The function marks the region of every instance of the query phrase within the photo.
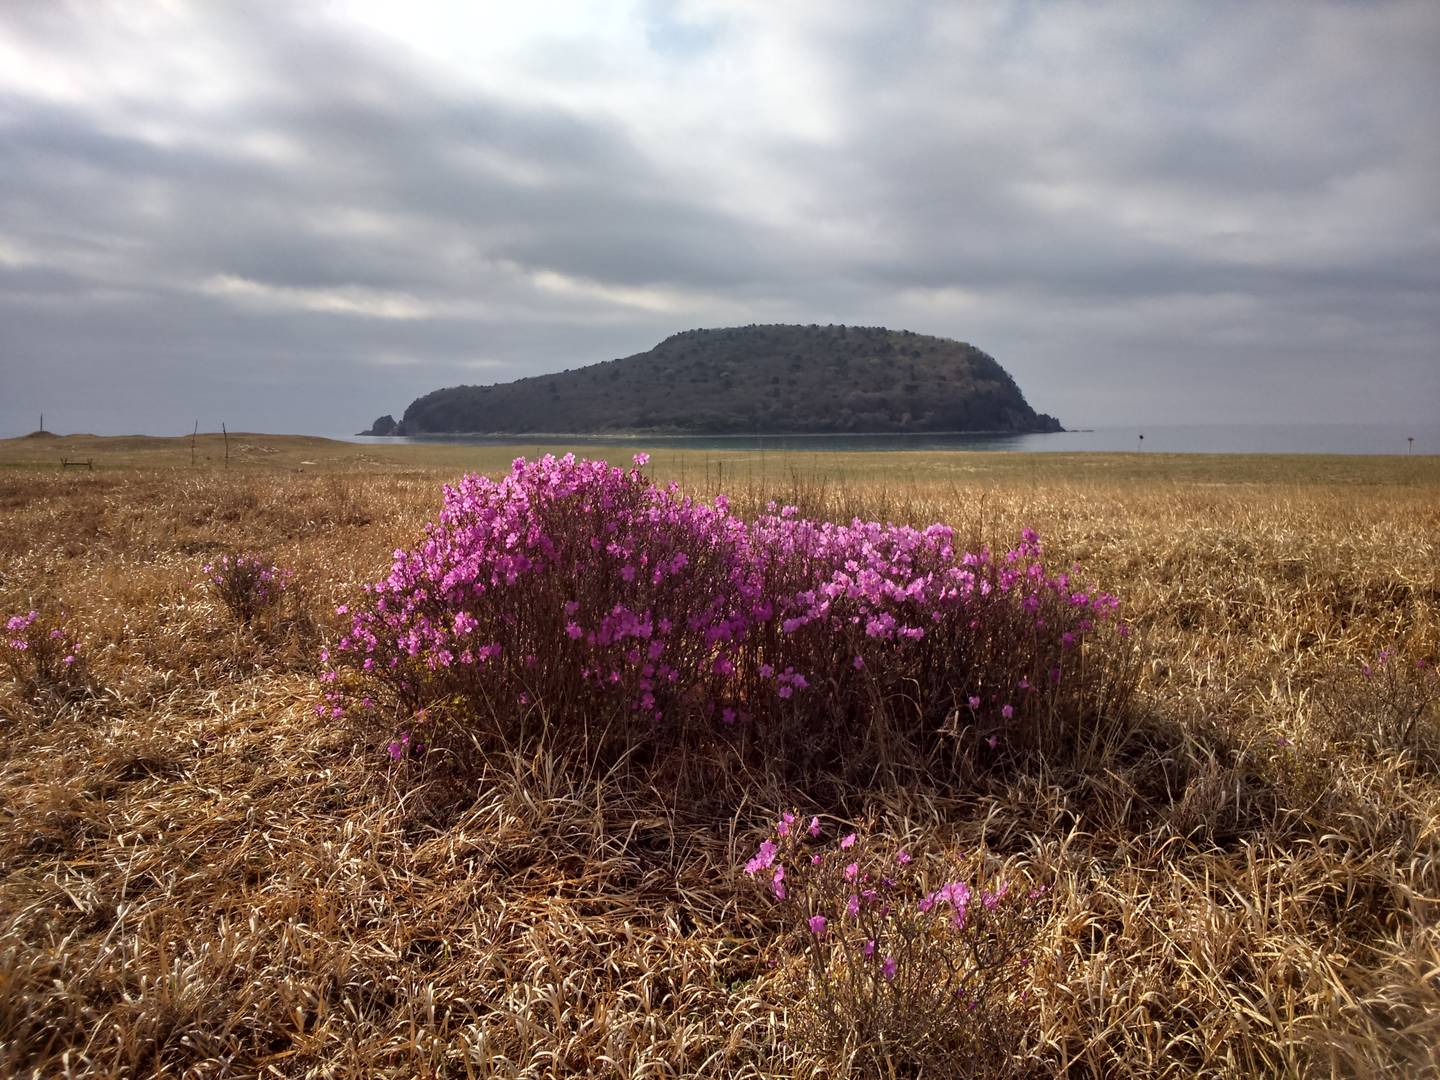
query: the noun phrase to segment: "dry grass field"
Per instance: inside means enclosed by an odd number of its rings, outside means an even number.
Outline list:
[[[753,775],[724,814],[703,813],[665,778],[598,770],[539,748],[493,757],[462,791],[453,777],[387,758],[382,736],[316,717],[320,648],[347,625],[333,610],[383,574],[438,510],[441,485],[468,469],[496,472],[530,448],[356,446],[295,438],[231,435],[229,467],[220,437],[172,440],[67,438],[0,441],[0,615],[58,612],[82,644],[84,685],[0,674],[0,1075],[21,1077],[840,1076],[870,1072],[801,1031],[803,974],[777,950],[779,931],[738,869],[784,809],[857,823],[923,851],[955,846],[1049,887],[1012,1043],[924,1076],[1440,1076],[1440,578],[1440,459],[964,454],[774,455],[656,451],[649,470],[698,494],[725,490],[743,515],[780,496],[814,517],[948,522],[968,541],[1002,544],[1032,525],[1055,555],[1121,598],[1135,697],[1129,731],[1084,769],[1041,765],[960,785],[914,781],[853,788],[829,805],[802,805],[777,776]],[[199,581],[210,557],[254,549],[296,573],[282,606],[241,627]],[[893,1048],[889,1072],[915,1075],[902,1046]],[[61,470],[60,458],[92,459],[94,469]]]

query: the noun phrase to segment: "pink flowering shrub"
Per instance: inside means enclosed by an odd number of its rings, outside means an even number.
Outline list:
[[[473,475],[446,489],[440,518],[413,549],[396,551],[391,572],[352,607],[350,628],[326,653],[327,709],[381,712],[409,731],[422,713],[434,729],[427,741],[533,716],[551,732],[676,733],[697,722],[744,734],[770,751],[842,758],[846,747],[871,741],[875,724],[926,751],[941,737],[991,759],[1038,744],[1037,725],[1084,689],[1084,641],[1113,612],[1116,601],[1043,568],[1038,538],[1028,530],[1013,552],[959,552],[946,525],[917,529],[857,521],[845,526],[809,521],[783,506],[748,524],[731,513],[723,496],[706,503],[646,480],[638,466],[629,470],[567,456],[517,461],[499,481]]]
[[[92,687],[81,644],[60,618],[33,609],[25,614],[12,616],[6,619],[4,637],[0,641],[0,656],[27,697],[45,690],[71,700],[89,695]]]
[[[912,739],[942,729],[965,755],[989,764],[1028,749],[1056,755],[1070,748],[1059,744],[1095,733],[1074,731],[1073,722],[1097,703],[1107,671],[1086,662],[1086,642],[1102,624],[1112,624],[1117,598],[1082,587],[1069,572],[1046,569],[1038,534],[1026,528],[1015,547],[1003,553],[957,550],[952,529],[936,523],[922,530],[857,520],[846,526],[798,519],[787,508],[760,518],[751,531],[779,595],[775,645],[787,666],[828,690],[822,712],[855,731],[883,723]],[[1122,637],[1128,632],[1122,625],[1111,626]]]
[[[862,831],[824,829],[816,818],[802,829],[796,815],[786,814],[743,869],[755,883],[755,901],[781,922],[781,954],[803,956],[803,963],[793,970],[800,1002],[796,1011],[806,1039],[829,1050],[838,1061],[862,1057],[864,1071],[887,1075],[938,1068],[943,1076],[961,1059],[989,1075],[1003,1068],[1024,1023],[1033,944],[1046,892],[1018,879],[985,878],[982,859],[958,857],[923,859]]]
[[[255,554],[243,553],[233,555],[227,554],[202,567],[203,581],[240,623],[248,625],[258,616],[278,603],[288,587],[292,573]]]

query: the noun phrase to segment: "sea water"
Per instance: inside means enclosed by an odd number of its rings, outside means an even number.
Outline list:
[[[607,435],[599,436],[532,434],[502,435],[431,435],[408,437],[341,436],[351,442],[385,444],[408,443],[453,443],[475,445],[521,445],[543,449],[548,442],[558,446],[637,446],[703,450],[870,451],[945,451],[1204,453],[1211,454],[1319,454],[1374,455],[1440,454],[1440,426],[1418,426],[1343,424],[1279,424],[1275,425],[1170,425],[1107,427],[1054,433],[1017,435],[960,433],[777,435]]]

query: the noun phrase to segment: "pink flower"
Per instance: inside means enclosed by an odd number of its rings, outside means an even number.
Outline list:
[[[813,838],[818,837],[821,832],[821,825],[818,816],[811,818],[808,828],[809,835]]]
[[[862,949],[862,953],[865,958],[869,959],[873,957],[875,952],[876,946],[876,941],[872,938],[866,941]]]
[[[819,938],[823,939],[826,934],[828,922],[825,916],[816,914],[808,919],[808,925],[812,934]]]
[[[649,463],[650,459],[650,454],[643,452],[639,452],[634,455],[632,459],[635,466],[639,467],[643,467]]]
[[[841,838],[839,843],[840,849],[850,849],[855,845],[857,838],[857,834],[852,832]]]
[[[882,963],[882,972],[884,979],[888,982],[892,982],[896,976],[898,965],[896,959],[892,956],[887,956]]]
[[[772,878],[771,887],[773,894],[779,899],[784,899],[786,895],[786,889],[784,884],[785,876],[785,871],[783,865],[776,865]]]
[[[752,876],[760,870],[770,868],[773,864],[778,850],[777,846],[773,840],[767,840],[762,843],[754,856],[745,864],[745,872]]]
[[[954,911],[952,922],[957,929],[962,928],[965,922],[966,912],[971,893],[968,885],[962,881],[955,881],[942,886],[921,900],[918,905],[920,912],[929,912],[937,902],[950,904]]]
[[[1003,718],[1008,720],[1013,718],[1014,714],[1014,709],[1012,705],[1007,704],[1002,707],[1001,713]]]
[[[1007,883],[1002,883],[994,892],[986,891],[982,891],[982,902],[985,908],[992,911],[998,906],[999,902],[1008,892],[1009,887]]]
[[[777,835],[783,838],[789,835],[792,825],[796,819],[796,814],[786,812],[782,814],[782,817],[776,827]],[[732,720],[733,718],[733,710],[726,710],[732,712]]]
[[[843,872],[845,880],[849,882],[855,881],[858,875],[859,871],[858,863],[852,862],[845,867]]]
[[[860,903],[858,895],[851,894],[847,900],[845,910],[847,915],[851,918],[858,918]]]
[[[898,865],[903,866],[907,865],[912,861],[912,857],[909,852],[905,850],[902,850],[896,854],[896,861]]]

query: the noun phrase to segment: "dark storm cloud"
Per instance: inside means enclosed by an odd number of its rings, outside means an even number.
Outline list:
[[[125,8],[100,15],[66,5],[18,4],[0,13],[0,188],[0,432],[28,430],[41,407],[71,428],[178,430],[192,414],[255,428],[348,431],[438,385],[501,380],[636,352],[679,328],[758,321],[882,323],[974,341],[1012,369],[1035,405],[1072,422],[1220,420],[1252,410],[1257,390],[1286,385],[1288,419],[1424,417],[1439,403],[1440,237],[1434,228],[1440,161],[1426,116],[1436,100],[1440,10],[1426,4],[1136,8],[1022,4],[969,7],[842,4],[757,11],[696,3],[645,3],[609,22],[582,8],[485,26],[467,63],[445,55],[447,34],[421,34],[430,7],[418,3],[403,32],[286,5]],[[1363,355],[1371,386],[1355,416],[1354,360]]]

